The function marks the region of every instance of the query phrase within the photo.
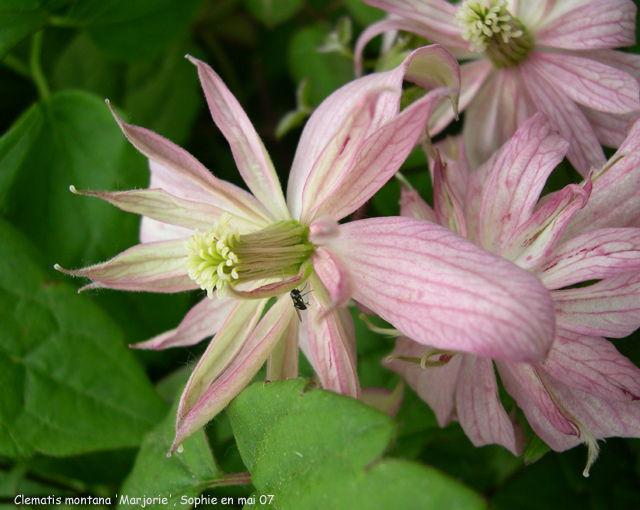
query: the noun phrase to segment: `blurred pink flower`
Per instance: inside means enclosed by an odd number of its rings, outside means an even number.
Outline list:
[[[364,45],[376,35],[391,30],[406,30],[446,46],[458,59],[468,61],[461,66],[462,82],[460,110],[466,110],[463,132],[468,159],[472,168],[479,166],[513,134],[520,125],[536,111],[545,112],[554,128],[570,143],[567,156],[576,169],[585,177],[591,168],[600,168],[606,161],[600,144],[616,148],[624,141],[626,123],[640,110],[639,90],[640,56],[616,51],[611,48],[634,45],[636,6],[631,0],[469,0],[453,5],[445,0],[364,0],[364,2],[388,11],[390,16],[366,29],[356,46],[356,61],[358,68]],[[437,135],[453,118],[453,110],[443,104],[430,119],[430,132]]]
[[[555,309],[556,335],[546,361],[535,363],[494,360],[504,386],[523,411],[535,432],[553,449],[559,452],[584,442],[589,447],[587,474],[598,453],[597,439],[613,436],[640,437],[640,370],[603,337],[625,337],[640,326],[640,150],[640,123],[636,123],[617,153],[600,169],[594,172],[580,185],[570,184],[558,192],[538,198],[552,169],[563,159],[569,144],[559,137],[544,114],[538,113],[519,128],[513,138],[476,171],[470,172],[461,147],[462,141],[449,139],[440,145],[447,164],[434,163],[434,208],[429,207],[414,191],[402,192],[402,213],[442,224],[532,273],[550,290]],[[475,446],[498,442],[517,455],[522,449],[522,436],[501,404],[491,358],[427,348],[407,338],[399,338],[389,367],[402,375],[433,409],[441,427],[456,417]],[[573,289],[574,285],[595,280],[599,282]]]
[[[441,341],[444,346],[511,360],[541,360],[553,339],[553,308],[547,291],[533,276],[442,228],[410,218],[388,218],[357,221],[339,226],[336,222],[355,211],[395,174],[422,134],[434,102],[445,96],[457,100],[459,69],[456,60],[439,45],[413,51],[397,69],[359,79],[334,92],[315,111],[303,131],[290,174],[286,202],[268,153],[240,105],[213,70],[194,58],[213,119],[228,140],[238,168],[252,194],[216,178],[192,156],[159,135],[116,118],[126,136],[150,160],[151,178],[150,189],[121,192],[82,192],[105,199],[122,209],[143,215],[140,243],[109,261],[68,273],[93,279],[87,287],[160,292],[174,292],[201,287],[208,296],[193,308],[177,328],[136,346],[154,349],[193,344],[208,336],[215,335],[190,378],[180,402],[173,449],[225,407],[253,377],[268,357],[267,378],[297,377],[298,344],[315,368],[324,388],[358,398],[360,391],[356,370],[353,322],[344,306],[352,295],[419,341]],[[403,78],[432,91],[399,113]],[[289,292],[307,282],[309,307],[300,325]],[[269,298],[276,296],[278,301],[264,313]],[[488,314],[487,300],[498,305]],[[527,300],[537,295],[534,308]],[[499,316],[501,327],[493,326]]]

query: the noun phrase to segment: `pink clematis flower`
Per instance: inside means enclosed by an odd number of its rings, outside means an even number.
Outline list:
[[[453,5],[445,0],[363,0],[369,4],[387,10],[392,16],[369,27],[362,35],[356,46],[356,61],[358,65],[363,48],[372,37],[389,30],[406,30],[446,46],[458,59],[468,61],[461,66],[462,82],[460,110],[466,110],[463,132],[469,164],[475,169],[509,138],[524,121],[537,111],[545,112],[554,128],[570,143],[566,156],[584,177],[593,168],[603,167],[605,157],[600,144],[617,148],[624,140],[626,123],[640,111],[639,88],[640,56],[614,51],[613,48],[634,45],[636,5],[630,0],[469,0]],[[438,134],[453,118],[453,112],[444,105],[430,119],[430,134]]]
[[[216,178],[188,153],[156,134],[116,118],[126,136],[150,160],[151,178],[150,189],[121,192],[83,192],[106,200],[123,209],[143,215],[140,243],[107,262],[67,273],[92,278],[89,286],[141,291],[172,292],[201,288],[208,294],[176,328],[137,346],[154,349],[193,344],[216,333],[190,378],[180,401],[173,450],[226,406],[241,391],[268,358],[267,378],[297,377],[298,343],[303,348],[318,374],[322,387],[357,398],[361,394],[356,369],[353,325],[349,312],[342,307],[353,295],[418,339],[441,339],[445,346],[512,360],[538,360],[544,357],[553,337],[553,312],[548,292],[534,277],[439,227],[409,218],[366,220],[340,226],[336,222],[360,207],[395,173],[422,134],[434,103],[444,97],[457,98],[460,71],[454,58],[439,45],[414,50],[395,70],[361,78],[336,91],[317,108],[304,129],[291,171],[286,202],[268,154],[241,106],[212,69],[194,58],[213,119],[228,140],[238,168],[252,194]],[[446,315],[454,309],[469,314],[464,323],[432,333],[430,321],[437,315],[429,308],[440,291],[453,302]],[[399,113],[403,78],[433,90]],[[501,327],[493,327],[487,299],[500,309]],[[413,294],[414,282],[430,283],[433,295]],[[306,297],[287,295],[306,282]],[[467,277],[477,286],[471,291],[460,283]],[[536,307],[528,307],[528,296],[538,296]],[[532,325],[530,331],[520,328],[522,320]],[[278,299],[267,311],[267,302],[272,296]],[[367,290],[357,290],[366,278]],[[359,256],[365,261],[356,267]]]
[[[556,335],[546,361],[536,363],[516,362],[428,348],[405,337],[398,339],[389,368],[403,375],[408,382],[433,409],[441,427],[456,417],[475,446],[497,442],[518,455],[522,447],[521,432],[501,405],[494,370],[494,361],[506,391],[515,398],[535,432],[553,449],[560,452],[583,442],[590,448],[585,477],[598,452],[597,439],[613,436],[640,437],[640,370],[603,337],[625,337],[640,326],[640,128],[637,122],[617,153],[606,165],[594,172],[580,185],[571,184],[556,193],[537,200],[551,171],[562,160],[570,145],[555,132],[545,114],[538,113],[520,127],[513,138],[476,171],[470,172],[461,147],[451,139],[440,145],[448,165],[442,165],[438,157],[434,167],[434,210],[412,191],[402,193],[402,214],[421,217],[447,227],[536,275],[551,292],[556,316]],[[576,288],[571,286],[595,280],[599,282]]]

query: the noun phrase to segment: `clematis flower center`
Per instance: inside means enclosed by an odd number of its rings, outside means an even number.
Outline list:
[[[533,45],[533,41],[527,33],[523,24],[508,11],[505,0],[467,0],[460,5],[455,19],[463,29],[462,38],[470,42],[472,51],[483,53],[490,59],[496,68],[514,66],[528,55]]]
[[[272,278],[281,278],[296,275],[304,262],[309,259],[314,247],[308,240],[309,229],[294,220],[281,221],[255,232],[240,235],[229,214],[225,213],[214,225],[213,229],[203,234],[196,229],[191,237],[184,244],[187,251],[185,265],[189,275],[212,299],[214,290],[219,297],[223,296],[229,287],[234,287],[239,283]]]

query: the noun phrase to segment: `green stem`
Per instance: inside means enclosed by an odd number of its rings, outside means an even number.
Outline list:
[[[251,477],[250,473],[246,472],[245,473],[225,474],[224,477],[216,479],[210,481],[206,483],[207,488],[228,486],[235,485],[248,485],[252,483]]]
[[[51,96],[49,88],[40,64],[41,51],[42,47],[43,31],[35,33],[32,39],[30,62],[30,68],[31,76],[34,81],[40,96],[43,101],[48,102]]]
[[[6,67],[12,70],[18,74],[31,80],[31,74],[28,66],[19,59],[9,53],[2,62]]]

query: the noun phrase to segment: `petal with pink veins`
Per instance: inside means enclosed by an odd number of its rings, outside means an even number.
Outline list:
[[[522,61],[519,67],[523,82],[532,99],[540,111],[548,116],[554,128],[558,130],[563,139],[567,140],[570,144],[567,157],[576,169],[585,177],[592,168],[600,168],[605,162],[604,153],[589,123],[576,104],[546,80],[530,63],[533,59]]]
[[[542,365],[543,369],[561,383],[589,394],[609,400],[622,401],[640,400],[640,370],[627,358],[619,353],[612,343],[602,338],[580,335],[559,329],[547,359]]]
[[[459,354],[452,357],[442,366],[422,368],[418,363],[407,362],[400,359],[393,359],[394,356],[400,356],[420,359],[434,349],[413,341],[406,337],[401,337],[396,340],[395,350],[389,355],[392,359],[384,364],[391,370],[402,376],[421,399],[428,403],[435,414],[439,425],[443,427],[449,423],[453,416],[455,404],[454,395],[456,388],[458,375],[463,355]],[[437,360],[434,356],[431,360]]]
[[[628,273],[640,272],[640,228],[604,228],[582,234],[560,245],[542,265],[534,271],[543,284],[549,289],[560,289],[580,282],[603,279]]]
[[[456,394],[456,405],[459,422],[474,446],[482,446],[488,444],[500,444],[516,455],[520,453],[516,445],[514,427],[501,402],[498,393],[498,388],[493,366],[491,359],[476,356],[466,355],[462,360],[459,373]]]
[[[478,247],[443,227],[412,218],[397,217],[368,219],[342,225],[340,242],[327,246],[340,256],[350,270],[354,283],[354,298],[375,312],[409,337],[423,344],[445,349],[472,353],[500,359],[521,360],[540,360],[544,358],[554,335],[553,309],[549,294],[536,277],[505,260]]]
[[[627,73],[588,58],[562,54],[533,52],[529,58],[529,66],[575,102],[596,110],[616,114],[623,114],[640,109],[640,89],[637,80]]]
[[[140,235],[139,233],[140,242],[144,244],[161,241],[179,240],[183,241],[187,239],[193,234],[193,230],[186,228],[168,224],[143,216],[140,225]]]
[[[610,48],[629,46],[635,44],[635,21],[637,8],[632,0],[596,0],[587,2],[586,1],[557,1],[555,6],[537,30],[535,35],[537,45],[558,48],[580,50]]]
[[[178,189],[185,180],[207,192],[212,196],[211,201],[234,215],[244,217],[249,220],[259,223],[264,223],[269,220],[268,216],[251,201],[247,199],[226,183],[214,177],[205,167],[186,151],[163,137],[147,129],[127,124],[111,109],[113,115],[125,135],[136,148],[151,160],[159,164],[154,170],[162,172],[161,168],[168,169],[176,174],[173,181]],[[193,188],[189,187],[184,189],[182,198],[189,198],[189,190]],[[154,167],[150,164],[153,180]],[[180,197],[180,193],[173,193]]]
[[[449,182],[448,168],[442,161],[438,153],[433,168],[434,179],[433,183],[434,193],[434,209],[437,223],[466,238],[466,224],[462,207],[455,195]]]
[[[479,236],[481,246],[495,253],[502,253],[515,230],[529,219],[550,173],[562,160],[569,144],[557,134],[544,114],[538,113],[522,125],[493,164],[484,192],[479,220]]]
[[[348,269],[342,260],[336,254],[325,248],[317,247],[312,255],[313,264],[315,271],[330,294],[331,305],[328,307],[329,311],[347,304],[351,298],[353,291],[353,283]]]
[[[571,331],[592,336],[603,336],[615,338],[621,338],[627,336],[640,327],[640,273],[635,273],[626,275],[608,278],[587,287],[555,291],[551,292],[556,312],[556,319],[558,327]]]
[[[308,334],[310,349],[318,375],[322,384],[323,388],[355,398],[359,398],[360,387],[357,375],[354,327],[350,313],[347,309],[337,309],[330,313],[325,313],[331,304],[329,293],[317,276],[313,275],[310,280],[313,292],[308,295],[310,304],[308,308]]]
[[[146,341],[130,345],[131,348],[160,350],[172,347],[180,347],[193,345],[208,337],[212,336],[218,332],[231,313],[237,303],[227,297],[210,299],[205,297],[187,313],[177,328],[165,332]]]
[[[267,151],[249,119],[239,103],[220,78],[207,64],[188,55],[189,60],[197,66],[201,84],[205,94],[210,111],[214,121],[229,143],[238,169],[248,187],[255,196],[264,206],[275,220],[285,220],[290,218],[279,180]]]
[[[83,268],[79,270],[65,270],[56,265],[55,268],[69,275],[89,278],[94,282],[83,288],[109,288],[123,290],[162,292],[171,293],[194,289],[199,286],[188,276],[184,262],[186,255],[183,239],[136,245],[128,249],[106,262]]]
[[[638,112],[632,112],[621,115],[610,114],[594,110],[584,107],[579,108],[589,122],[600,143],[607,147],[619,147],[624,141],[627,134],[627,128],[631,120],[637,116]]]
[[[181,397],[176,425],[176,435],[170,451],[171,453],[186,439],[203,426],[223,409],[251,380],[267,359],[293,320],[297,321],[289,296],[280,297],[266,313],[252,331],[243,329],[242,348],[226,368],[215,380],[211,380],[211,373],[208,369],[204,375],[200,371],[205,362],[206,352],[194,371]],[[253,313],[246,315],[247,322],[252,317],[251,322],[255,324],[255,317]],[[225,334],[224,327],[217,336]]]
[[[591,183],[587,180],[585,188],[579,185],[570,184],[555,194],[538,209],[529,220],[517,228],[507,243],[501,255],[523,268],[530,270],[547,259],[562,237],[567,225],[576,211],[584,207],[587,202],[591,188]]]
[[[400,210],[400,216],[412,217],[436,223],[436,219],[434,210],[420,196],[416,190],[407,191],[402,185],[401,189]]]

